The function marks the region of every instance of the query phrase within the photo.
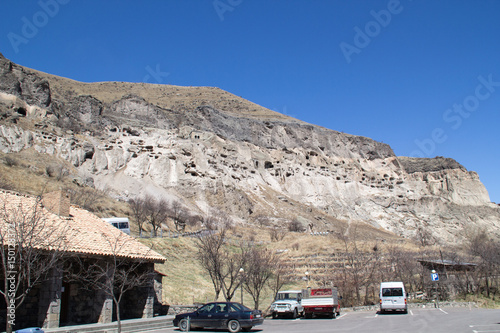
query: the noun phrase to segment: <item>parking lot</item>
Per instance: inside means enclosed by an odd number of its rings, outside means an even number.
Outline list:
[[[263,331],[268,332],[366,332],[374,333],[381,332],[439,332],[470,333],[500,332],[500,310],[470,309],[440,309],[431,308],[427,309],[410,309],[408,314],[397,313],[393,314],[381,314],[373,312],[345,312],[336,320],[326,319],[307,320],[303,319],[285,323],[287,320],[267,320],[262,327]]]
[[[399,332],[446,333],[473,333],[500,332],[500,310],[457,308],[427,308],[425,309],[410,309],[408,314],[380,314],[373,311],[344,312],[336,319],[266,319],[263,325],[252,328],[252,332],[280,333],[287,332],[361,332],[379,333]],[[173,332],[180,332],[177,328],[150,331],[156,333]],[[205,330],[202,332],[224,332]]]

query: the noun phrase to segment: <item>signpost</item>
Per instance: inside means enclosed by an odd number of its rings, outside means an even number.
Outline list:
[[[438,288],[437,284],[439,281],[439,277],[438,273],[434,270],[432,270],[431,273],[431,280],[434,282],[436,282],[435,287],[435,297],[436,301],[435,305],[438,309],[439,307],[439,301]]]

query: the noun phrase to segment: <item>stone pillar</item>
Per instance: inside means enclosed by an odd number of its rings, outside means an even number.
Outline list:
[[[154,314],[154,302],[156,295],[154,285],[154,264],[149,264],[147,268],[147,272],[149,273],[150,279],[150,280],[146,288],[147,288],[147,293],[146,300],[143,312],[142,318],[153,318]]]
[[[98,304],[102,304],[102,308],[100,309],[99,320],[98,318],[98,323],[111,323],[113,318],[113,300],[112,296],[102,290],[98,290],[97,293],[97,299],[103,301]],[[108,281],[110,281],[112,272],[108,268],[107,275]]]
[[[98,291],[98,298],[100,295],[100,298],[104,298],[104,301],[102,302],[102,306],[98,321],[98,323],[110,323],[112,322],[113,312],[113,300],[111,296],[101,291]]]
[[[153,318],[154,312],[154,305],[155,293],[153,285],[151,283],[151,286],[147,287],[147,296],[143,312],[143,314],[142,318]]]
[[[47,281],[43,283],[42,287],[40,289],[40,293],[38,319],[39,323],[43,323],[42,328],[55,328],[59,327],[60,320],[61,302],[62,278],[62,270],[59,264],[50,271]]]

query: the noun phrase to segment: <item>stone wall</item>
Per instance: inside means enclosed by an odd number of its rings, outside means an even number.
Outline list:
[[[69,298],[67,322],[62,322],[61,325],[68,325],[92,323],[96,323],[103,307],[104,297],[98,297],[97,293],[93,290],[88,290],[81,285],[76,283],[71,283],[69,286]]]
[[[182,313],[188,312],[192,312],[199,308],[201,305],[202,304],[195,305],[197,304],[193,305],[170,305],[168,312],[168,315],[176,315]]]

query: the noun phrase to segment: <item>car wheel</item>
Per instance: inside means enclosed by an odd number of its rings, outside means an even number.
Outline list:
[[[275,319],[278,317],[277,313],[275,312],[272,313],[272,318]]]
[[[296,319],[298,315],[297,309],[296,308],[292,314],[292,319]]]
[[[179,329],[184,332],[189,330],[190,328],[190,326],[187,319],[186,318],[182,319],[179,323]]]
[[[228,323],[228,328],[229,332],[234,333],[236,333],[240,331],[241,329],[240,323],[236,320],[230,320]]]

